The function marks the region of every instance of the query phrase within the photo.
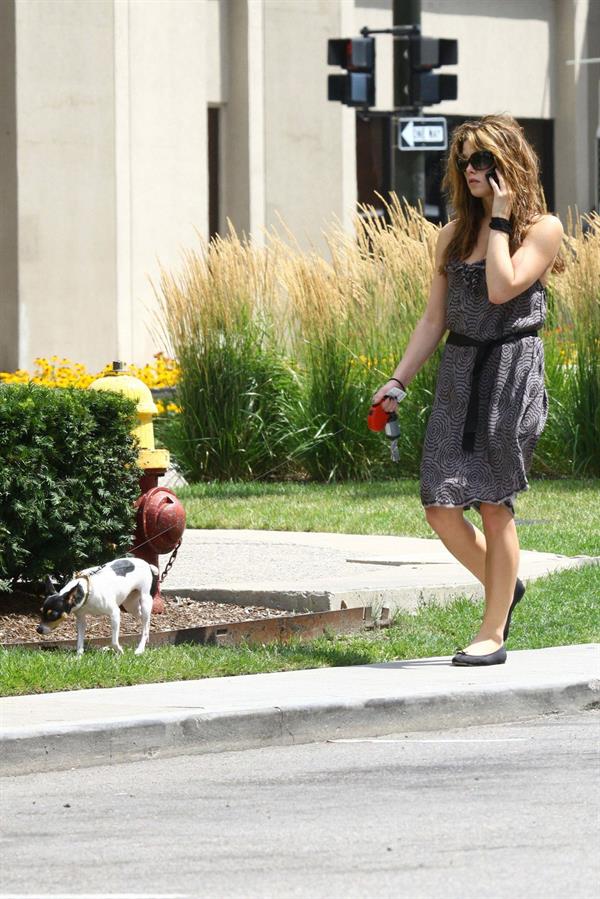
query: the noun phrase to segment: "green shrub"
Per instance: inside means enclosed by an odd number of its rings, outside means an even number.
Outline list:
[[[30,384],[0,386],[0,579],[10,581],[35,581],[50,573],[63,576],[87,565],[102,563],[130,547],[134,526],[133,504],[139,492],[136,442],[130,433],[135,420],[135,403],[118,394],[89,390],[47,388]]]

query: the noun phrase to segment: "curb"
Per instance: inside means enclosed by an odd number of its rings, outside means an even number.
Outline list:
[[[155,758],[170,758],[182,755],[242,750],[270,746],[282,746],[362,736],[375,737],[390,733],[435,730],[512,721],[522,718],[600,708],[600,680],[584,678],[523,689],[497,685],[443,693],[425,692],[414,695],[344,702],[330,701],[272,706],[250,711],[199,713],[168,713],[158,717],[140,716],[34,728],[7,728],[0,737],[0,776],[9,776],[111,764]]]

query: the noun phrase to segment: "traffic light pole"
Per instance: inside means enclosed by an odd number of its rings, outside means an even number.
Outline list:
[[[445,117],[423,119],[422,107],[457,99],[457,75],[431,71],[458,62],[458,41],[453,39],[422,36],[421,30],[421,0],[393,0],[393,27],[382,29],[361,28],[361,38],[328,39],[328,64],[341,67],[347,74],[328,75],[328,99],[356,108],[358,118],[367,121],[372,117],[386,115],[390,121],[391,159],[390,188],[400,199],[413,206],[425,203],[425,150],[444,150],[447,145],[447,123]],[[387,113],[375,112],[375,34],[393,34],[394,42],[394,109]]]
[[[420,200],[424,206],[425,200],[425,153],[416,151],[407,152],[399,150],[396,131],[392,128],[392,186],[399,198],[404,197],[409,204],[416,206]],[[396,109],[403,108],[403,115],[421,116],[422,110],[418,107],[406,107],[406,99],[403,92],[403,87],[410,78],[410,64],[406,57],[405,44],[400,41],[394,41],[394,105]],[[421,25],[421,0],[393,0],[393,26]]]

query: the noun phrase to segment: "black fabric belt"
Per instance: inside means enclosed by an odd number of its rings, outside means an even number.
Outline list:
[[[468,408],[463,432],[462,445],[463,450],[467,452],[473,452],[478,422],[480,381],[483,368],[492,350],[497,346],[518,341],[526,337],[538,337],[538,330],[531,329],[513,333],[492,341],[481,341],[453,331],[449,333],[446,343],[452,345],[477,347],[471,385]]]

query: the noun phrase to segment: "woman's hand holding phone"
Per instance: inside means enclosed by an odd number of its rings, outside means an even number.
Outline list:
[[[495,167],[486,173],[486,177],[494,194],[492,209],[492,217],[499,217],[509,219],[512,206],[512,195],[501,173]]]

